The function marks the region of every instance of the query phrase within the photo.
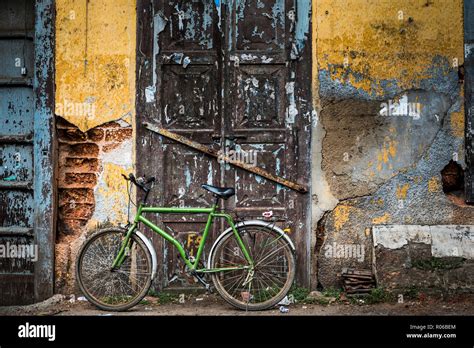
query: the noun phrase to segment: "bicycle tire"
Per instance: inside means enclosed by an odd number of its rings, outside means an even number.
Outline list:
[[[151,276],[152,272],[152,258],[150,253],[144,242],[136,235],[132,234],[131,238],[134,246],[135,244],[140,250],[146,262],[146,270],[139,274],[144,274],[145,282],[141,287],[140,291],[128,302],[117,305],[112,305],[103,301],[102,301],[92,294],[90,285],[85,282],[85,277],[87,276],[87,272],[83,272],[84,258],[91,245],[101,237],[105,236],[107,234],[114,234],[124,236],[126,231],[120,228],[106,228],[98,231],[91,235],[82,246],[78,254],[76,265],[76,278],[81,291],[90,302],[102,310],[115,311],[125,311],[137,305],[147,294],[152,282]],[[105,255],[107,262],[111,265],[110,260],[114,259],[117,253],[109,254],[110,255]]]
[[[253,255],[254,261],[257,266],[254,272],[258,273],[258,265],[259,260],[254,258],[260,256],[272,259],[271,255],[258,255],[258,251],[254,246],[252,251],[252,246],[245,242],[246,236],[252,233],[265,232],[272,236],[273,240],[281,242],[279,244],[284,255],[286,264],[284,269],[287,269],[285,280],[280,289],[268,299],[264,298],[264,301],[252,303],[252,296],[254,301],[256,292],[246,294],[247,299],[243,298],[239,298],[239,294],[243,297],[242,292],[229,290],[224,285],[225,274],[235,277],[239,277],[238,271],[229,271],[214,273],[212,275],[212,280],[215,288],[224,300],[233,306],[239,309],[253,311],[264,310],[273,307],[281,301],[287,294],[293,283],[295,275],[295,257],[294,252],[287,240],[283,238],[280,232],[267,226],[255,225],[250,224],[242,226],[236,228],[250,252],[257,255]],[[223,249],[229,246],[230,241],[236,240],[232,230],[217,242],[210,259],[210,268],[218,268],[226,266],[217,259],[221,257]],[[271,278],[268,278],[262,283],[267,285]],[[268,287],[262,290],[268,291]],[[242,275],[238,278],[242,280]],[[275,267],[283,267],[281,266],[272,266]],[[242,271],[244,275],[246,271]]]

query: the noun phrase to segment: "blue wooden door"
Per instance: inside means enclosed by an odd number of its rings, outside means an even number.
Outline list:
[[[53,69],[53,19],[54,7],[51,1],[15,0],[1,0],[0,5],[0,305],[32,303],[51,296],[53,291],[54,257],[54,242],[53,233],[54,219],[53,160],[54,156],[53,131]]]

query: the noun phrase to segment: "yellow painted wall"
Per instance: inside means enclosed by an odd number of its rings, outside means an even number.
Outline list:
[[[84,131],[109,121],[123,119],[129,122],[134,115],[135,89],[136,6],[135,0],[57,0],[56,5],[57,14],[56,23],[56,114],[63,117]]]
[[[427,68],[432,66],[434,57],[444,57],[452,63],[461,65],[463,61],[463,0],[318,0],[313,3],[313,21],[317,44],[317,58],[319,69],[329,69],[333,79],[343,79],[347,67],[353,72],[347,77],[352,86],[367,92],[381,93],[380,82],[393,80],[403,89],[415,88],[421,79],[430,77]],[[358,80],[355,76],[364,77]]]

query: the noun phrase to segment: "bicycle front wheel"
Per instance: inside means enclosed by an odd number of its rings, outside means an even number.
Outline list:
[[[295,258],[293,250],[287,240],[277,231],[269,227],[258,225],[246,225],[237,228],[242,240],[254,262],[254,268],[225,271],[213,273],[212,280],[217,291],[230,304],[240,309],[249,310],[261,310],[273,307],[285,297],[293,282],[295,274]],[[236,267],[248,264],[234,235],[231,231],[219,241],[211,258],[211,268],[217,268]]]
[[[126,310],[138,304],[147,293],[151,285],[152,259],[149,251],[141,239],[135,235],[131,235],[131,243],[127,249],[125,259],[122,265],[116,269],[111,268],[125,237],[125,231],[118,228],[109,228],[97,232],[84,244],[79,253],[76,266],[76,275],[79,286],[85,297],[92,303],[103,310],[118,311]]]

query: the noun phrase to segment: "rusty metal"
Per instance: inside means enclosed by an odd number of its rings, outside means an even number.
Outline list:
[[[144,126],[148,129],[166,137],[174,140],[216,158],[220,157],[222,160],[235,166],[246,170],[250,172],[266,178],[270,180],[285,186],[302,193],[306,193],[308,191],[305,185],[298,184],[272,174],[260,168],[249,165],[240,161],[236,161],[225,155],[219,155],[219,151],[215,151],[215,150],[168,130],[154,126],[149,123],[145,122]]]

